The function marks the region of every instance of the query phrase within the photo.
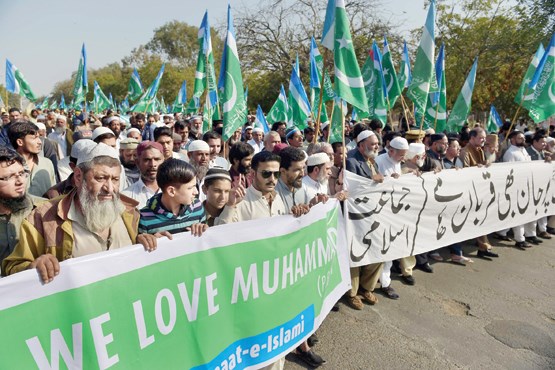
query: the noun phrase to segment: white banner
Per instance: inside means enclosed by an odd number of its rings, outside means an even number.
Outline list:
[[[499,163],[487,167],[444,170],[438,173],[425,173],[420,177],[410,174],[403,175],[396,179],[387,177],[381,184],[348,172],[347,179],[349,194],[347,205],[347,237],[351,250],[351,266],[359,266],[382,261],[389,261],[411,255],[415,255],[539,219],[544,216],[555,214],[555,202],[554,165],[540,161],[521,163]]]

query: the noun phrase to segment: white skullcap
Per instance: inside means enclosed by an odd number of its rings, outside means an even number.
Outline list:
[[[209,144],[202,140],[196,140],[191,142],[187,150],[189,151],[187,152],[202,151],[210,151],[210,149]]]
[[[109,117],[106,121],[108,125],[109,124],[114,121],[116,120],[120,121],[120,118],[117,116],[113,116]]]
[[[318,154],[313,154],[308,157],[307,162],[307,166],[315,166],[320,165],[326,163],[330,161],[328,154],[324,153],[316,153]]]
[[[46,127],[44,123],[40,122],[35,122],[35,124],[38,128],[40,130],[46,130]]]
[[[326,129],[329,125],[329,121],[327,121],[323,123],[322,122],[321,129],[322,130]]]
[[[373,131],[369,130],[365,130],[361,132],[358,135],[356,140],[357,144],[362,141],[366,139],[371,136],[375,136],[375,134]]]
[[[546,139],[546,143],[548,144],[554,142],[555,142],[555,138],[548,136]]]
[[[250,129],[251,130],[253,130],[253,126],[246,126],[243,131],[246,131]]]
[[[253,133],[257,132],[264,133],[264,130],[263,129],[259,127],[255,127],[254,129],[253,127]]]
[[[421,143],[411,143],[408,150],[407,155],[408,158],[412,158],[417,155],[419,155],[425,153],[426,149],[425,145]]]
[[[86,152],[90,150],[97,145],[94,141],[86,139],[80,139],[82,140],[77,140],[72,146],[70,157],[76,158],[77,159],[81,157]]]
[[[431,135],[436,133],[434,129],[432,128],[428,128],[425,132],[426,135]]]
[[[401,137],[395,137],[395,138],[391,140],[389,146],[392,148],[399,150],[407,150],[409,149],[409,145],[406,139]]]
[[[45,120],[46,118],[47,117],[43,114],[39,114],[36,118],[37,120],[41,119]]]
[[[127,130],[127,134],[132,133],[130,132],[135,132],[139,134],[140,136],[141,134],[141,133],[139,129],[132,127],[134,128],[130,128]]]
[[[99,127],[95,128],[92,134],[92,140],[94,140],[98,137],[105,134],[111,134],[115,136],[115,135],[112,130],[106,127]]]
[[[77,165],[82,163],[86,163],[92,161],[95,157],[105,156],[120,160],[119,159],[119,155],[118,151],[114,148],[103,143],[99,143],[94,146],[82,152],[80,156],[77,159]],[[88,141],[87,139],[83,141]]]
[[[67,122],[67,117],[63,115],[60,114],[56,116],[56,119],[60,119],[66,122]]]

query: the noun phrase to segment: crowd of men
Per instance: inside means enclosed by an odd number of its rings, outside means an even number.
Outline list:
[[[537,160],[550,161],[555,145],[555,125],[514,130],[508,122],[495,134],[487,134],[481,126],[465,127],[458,133],[442,133],[410,127],[402,132],[378,121],[344,122],[345,141],[328,143],[330,124],[300,130],[283,122],[275,122],[268,133],[255,125],[253,116],[224,143],[222,136],[223,122],[215,120],[208,129],[204,129],[202,116],[142,114],[123,116],[111,111],[100,117],[81,112],[41,112],[35,109],[27,115],[15,107],[1,114],[0,151],[0,256],[3,276],[35,268],[44,284],[52,281],[60,272],[60,261],[139,243],[149,252],[156,248],[158,238],[187,231],[201,238],[206,229],[223,224],[282,215],[301,216],[309,212],[313,206],[332,197],[344,202],[348,195],[343,176],[345,169],[376,183],[387,177],[414,176],[429,171],[439,171],[504,162]],[[445,257],[436,251],[382,263],[377,263],[351,269],[352,289],[345,294],[344,302],[356,311],[379,302],[374,293],[379,284],[380,295],[392,299],[400,299],[392,284],[391,274],[398,274],[406,285],[415,285],[414,268],[433,274],[432,261],[443,261]],[[514,241],[516,248],[525,250],[555,235],[555,220],[544,218],[491,235],[506,242]],[[314,335],[296,349],[296,356],[315,368],[325,362],[312,348],[319,339]],[[476,238],[477,257],[493,260],[498,257],[486,235]],[[472,259],[464,255],[461,244],[447,246],[452,263],[462,264],[473,263]],[[282,359],[267,368],[284,368]]]

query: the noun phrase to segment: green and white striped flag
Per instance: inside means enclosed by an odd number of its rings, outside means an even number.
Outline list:
[[[222,93],[223,119],[223,140],[226,141],[232,136],[234,132],[244,124],[246,120],[246,104],[243,92],[244,92],[243,82],[240,63],[237,48],[234,28],[230,5],[228,5],[228,17],[227,34],[222,59],[219,83],[218,87]]]
[[[384,35],[384,42],[382,60],[382,65],[383,73],[387,90],[387,94],[389,102],[389,108],[391,109],[394,105],[397,99],[401,93],[401,90],[399,82],[388,44],[386,37]]]
[[[450,114],[447,121],[447,130],[450,132],[458,132],[465,122],[471,107],[471,103],[477,68],[478,58],[476,57],[471,69]]]
[[[129,109],[133,112],[152,112],[156,111],[155,107],[156,97],[162,77],[164,73],[165,68],[165,64],[163,64],[156,77],[134,106]]]
[[[33,102],[36,100],[36,97],[20,70],[8,60],[6,58],[6,90],[12,93],[17,94],[26,98]]]
[[[323,46],[334,52],[334,69],[335,77],[334,82],[335,94],[347,102],[364,112],[368,111],[368,105],[363,81],[356,57],[349,26],[349,21],[346,13],[344,0],[328,0],[326,14],[321,42]]]
[[[407,95],[414,103],[417,109],[424,111],[427,101],[433,71],[435,55],[435,43],[434,39],[435,31],[435,0],[431,0],[419,47],[418,48],[412,74],[412,80],[408,88]]]
[[[555,34],[554,34],[546,51],[543,58],[546,60],[539,63],[544,66],[539,75],[539,79],[534,92],[534,97],[530,107],[529,116],[534,120],[535,124],[546,120],[555,114]]]
[[[445,131],[447,118],[446,107],[446,87],[444,61],[444,45],[442,45],[433,72],[432,80],[430,84],[430,91],[428,95],[427,105],[425,111],[423,129],[433,128],[437,132]],[[415,116],[417,123],[422,119],[422,112],[416,109]]]
[[[311,115],[311,110],[309,100],[299,75],[298,72],[297,64],[295,64],[292,69],[289,87],[288,106],[288,126],[290,127],[294,126],[303,131],[308,125],[307,120]]]
[[[279,95],[266,117],[267,122],[271,124],[278,122],[288,122],[288,110],[289,110],[288,106],[287,97],[283,85],[281,85]]]

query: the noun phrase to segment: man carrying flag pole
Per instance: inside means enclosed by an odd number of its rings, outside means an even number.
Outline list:
[[[78,68],[75,79],[73,92],[74,100],[74,105],[77,106],[84,102],[84,106],[83,110],[86,112],[87,108],[86,99],[86,95],[88,91],[87,72],[87,58],[85,45],[83,42]]]

